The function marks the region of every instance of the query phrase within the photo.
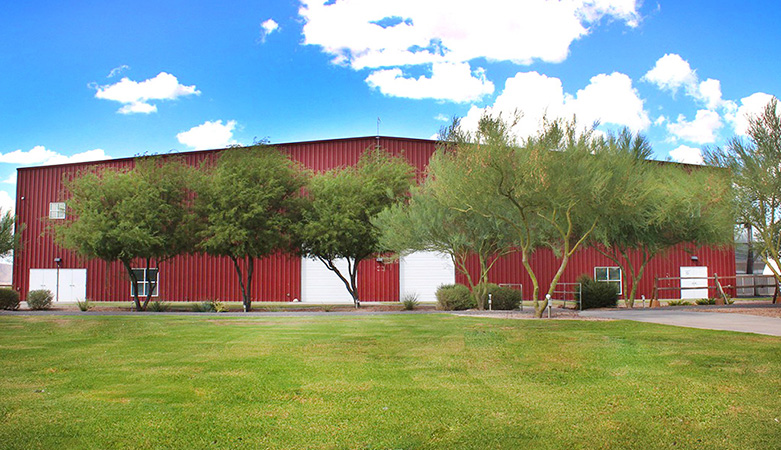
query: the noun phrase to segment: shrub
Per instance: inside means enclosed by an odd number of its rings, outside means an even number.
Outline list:
[[[224,312],[228,311],[228,307],[221,302],[214,300],[208,300],[201,302],[195,303],[192,308],[194,312]]]
[[[0,309],[9,310],[15,310],[19,308],[20,301],[20,297],[18,292],[12,289],[8,288],[0,288]]]
[[[439,310],[464,310],[476,307],[476,303],[469,290],[466,286],[458,284],[454,284],[450,285],[443,285],[438,288],[436,292],[436,296]]]
[[[581,308],[584,309],[607,307],[616,307],[618,302],[618,291],[614,285],[606,282],[599,282],[584,274],[576,281],[581,284],[581,298],[579,299],[577,294],[575,294],[576,300],[582,300]]]
[[[215,309],[214,302],[210,301],[204,301],[202,302],[198,302],[193,304],[192,309],[195,312],[215,312]]]
[[[148,306],[148,310],[152,312],[164,312],[169,311],[170,307],[171,306],[167,303],[162,301],[156,300],[158,301],[151,302]]]
[[[692,305],[692,303],[688,301],[684,300],[671,300],[667,302],[667,306],[685,306]],[[715,305],[715,300],[714,303]]]
[[[419,304],[418,295],[415,293],[409,293],[404,295],[401,301],[404,310],[414,310]]]
[[[521,301],[521,291],[492,283],[487,283],[488,289],[486,295],[491,294],[491,309],[496,310],[513,310],[518,309]],[[487,310],[489,306],[487,296],[484,302],[484,304]]]
[[[53,295],[51,291],[41,289],[43,290],[33,290],[28,293],[27,300],[28,305],[30,309],[35,310],[43,310],[50,309],[53,299]]]
[[[86,312],[91,308],[90,301],[89,299],[82,300],[84,301],[77,300],[77,305],[80,311]]]
[[[694,302],[698,305],[715,305],[717,299],[713,298],[701,298],[703,299],[698,299]]]

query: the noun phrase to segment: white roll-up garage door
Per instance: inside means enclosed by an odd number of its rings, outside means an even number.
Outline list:
[[[416,294],[420,302],[436,302],[435,291],[441,285],[455,283],[455,267],[449,255],[436,252],[416,252],[400,258],[400,298],[403,299],[406,294]]]
[[[334,272],[330,270],[319,260],[307,258],[302,258],[301,281],[302,285],[301,294],[301,301],[311,303],[325,303],[329,304],[340,303],[354,303],[343,282]],[[345,278],[349,277],[347,270],[347,265],[346,260],[337,260],[336,265]]]

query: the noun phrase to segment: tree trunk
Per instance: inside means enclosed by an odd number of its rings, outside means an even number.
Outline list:
[[[349,258],[347,259],[349,280],[341,273],[332,260],[317,256],[318,259],[325,265],[327,269],[333,271],[339,278],[342,281],[352,298],[356,309],[360,307],[360,301],[357,289],[357,269],[358,265],[362,259],[357,259],[351,262]]]
[[[151,264],[150,263],[150,258],[146,258],[145,277],[147,280],[146,289],[147,287],[146,297],[143,306],[143,310],[146,310],[150,301],[155,287],[157,283],[156,280],[154,284],[149,281],[149,273]],[[158,278],[159,276],[159,268],[158,270]]]
[[[254,270],[254,261],[252,257],[247,257],[247,279],[245,284],[244,276],[237,258],[231,255],[231,260],[232,260],[239,279],[240,288],[242,295],[243,311],[248,312],[251,308],[251,300],[250,296],[251,288],[252,274]]]
[[[252,303],[251,294],[252,290],[251,289],[253,279],[254,269],[254,258],[248,255],[247,260],[247,280],[245,285],[244,302],[243,301],[244,312],[248,312],[251,311],[251,301]]]
[[[535,274],[529,262],[528,257],[528,250],[522,248],[522,263],[527,272],[532,282],[533,290],[532,295],[532,299],[534,303],[535,311],[535,317],[540,318],[544,310],[547,305],[547,299],[542,306],[542,308],[538,298],[539,294],[539,283]]]
[[[141,302],[140,304],[138,293],[138,282],[130,264],[131,261],[123,260],[121,261],[127,272],[129,277],[132,284],[133,290],[132,288],[134,306],[136,311],[142,311]]]

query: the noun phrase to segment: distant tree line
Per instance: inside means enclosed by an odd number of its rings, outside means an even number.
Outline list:
[[[574,253],[591,245],[621,268],[625,276],[627,304],[631,307],[648,262],[680,243],[700,245],[731,245],[737,205],[743,208],[740,218],[762,228],[748,212],[761,201],[740,185],[748,175],[736,168],[738,156],[778,144],[781,128],[767,135],[758,132],[781,123],[777,116],[754,119],[753,146],[738,147],[738,140],[730,144],[731,153],[713,151],[709,160],[731,170],[687,166],[650,160],[652,149],[645,138],[625,130],[607,135],[566,120],[547,120],[536,135],[521,139],[513,136],[513,118],[485,115],[474,130],[466,130],[457,120],[444,130],[423,182],[416,186],[414,169],[405,159],[378,148],[367,149],[357,164],[314,174],[269,145],[227,149],[213,162],[192,168],[174,156],[138,158],[130,169],[80,173],[67,183],[72,220],[53,226],[57,243],[86,257],[122,262],[132,283],[138,283],[130,262],[141,259],[149,269],[176,255],[199,252],[231,258],[236,269],[245,311],[250,311],[255,261],[279,253],[294,253],[319,260],[342,281],[357,307],[361,303],[356,284],[360,262],[380,253],[406,254],[416,251],[435,251],[447,254],[464,277],[481,309],[491,267],[501,256],[517,251],[532,283],[531,295],[538,317],[546,307],[545,294],[552,294]],[[549,285],[541,286],[530,257],[542,247],[554,250],[559,266]],[[771,246],[763,251],[769,261],[778,258],[779,220],[766,227]],[[133,290],[136,310],[145,310],[154,291],[151,285],[142,301],[137,288]],[[467,260],[477,257],[477,273],[467,271]],[[640,254],[640,264],[630,259],[630,254]],[[768,200],[781,213],[781,203]],[[346,261],[346,272],[336,262]]]

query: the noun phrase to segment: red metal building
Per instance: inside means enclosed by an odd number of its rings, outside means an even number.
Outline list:
[[[16,212],[20,224],[22,248],[15,253],[13,273],[14,286],[25,299],[27,291],[44,287],[56,291],[60,300],[88,299],[106,301],[128,301],[131,293],[127,275],[118,263],[108,264],[99,260],[86,260],[57,246],[47,228],[48,221],[68,216],[63,178],[87,167],[133,167],[134,158],[125,158],[107,161],[24,168],[18,170]],[[313,262],[289,255],[280,255],[258,261],[252,295],[256,301],[346,301],[346,291],[337,279]],[[426,291],[421,299],[428,300],[438,284],[463,280],[448,263],[435,255],[420,255],[385,265],[381,260],[364,261],[359,269],[359,294],[364,301],[399,301],[401,294],[415,289]],[[160,266],[157,298],[168,301],[240,300],[237,276],[230,260],[203,255],[186,255],[165,262]],[[422,174],[437,142],[429,140],[383,137],[366,137],[280,144],[275,146],[312,170],[319,171],[355,164],[365,149],[377,145],[396,155],[402,155]],[[650,298],[654,276],[679,276],[683,267],[703,266],[709,275],[731,276],[735,275],[735,258],[733,249],[694,248],[690,246],[682,246],[651,262],[638,292]],[[594,277],[595,268],[615,265],[592,249],[584,249],[572,258],[561,281],[572,282],[584,272]],[[530,283],[517,255],[508,255],[496,264],[490,275],[491,282],[521,284],[530,295]],[[534,254],[532,263],[543,286],[551,279],[559,263],[551,252],[542,250]],[[217,156],[221,149],[181,153],[188,163],[195,164]]]

